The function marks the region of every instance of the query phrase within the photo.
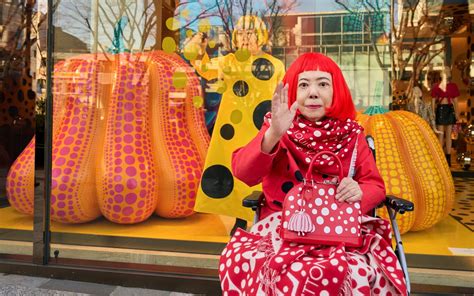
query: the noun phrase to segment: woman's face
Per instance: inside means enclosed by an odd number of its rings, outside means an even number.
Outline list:
[[[449,80],[451,77],[451,71],[449,67],[445,67],[441,73],[441,76],[442,80]]]
[[[321,71],[308,71],[299,73],[298,80],[296,100],[298,104],[298,109],[305,118],[312,121],[319,121],[326,115],[326,108],[328,108],[332,105],[333,95],[333,89],[332,76],[330,73]]]
[[[260,48],[258,44],[258,39],[256,31],[253,29],[239,29],[236,34],[236,43],[238,48],[241,49],[246,49],[250,51],[252,53],[256,53]]]

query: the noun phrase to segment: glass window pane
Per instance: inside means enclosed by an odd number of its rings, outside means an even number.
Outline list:
[[[32,255],[34,201],[36,197],[42,199],[44,180],[44,156],[45,74],[45,59],[41,58],[43,47],[38,50],[35,36],[28,29],[32,28],[31,20],[33,16],[33,2],[19,1],[1,1],[0,6],[0,26],[1,30],[0,47],[0,230],[0,254]],[[12,240],[18,240],[23,242],[16,245]],[[38,128],[38,137],[35,142],[35,134]]]
[[[323,26],[323,32],[326,33],[337,32],[341,32],[341,17],[337,16],[335,17],[324,17],[322,18]]]
[[[473,94],[469,73],[471,43],[464,27],[470,17],[464,6],[443,22],[443,42],[431,48],[441,50],[424,69],[416,69],[416,58],[424,62],[423,51],[411,48],[410,39],[390,43],[389,10],[374,13],[371,9],[360,9],[369,2],[345,1],[356,8],[348,11],[333,1],[300,1],[274,18],[265,13],[267,1],[255,5],[253,12],[263,18],[243,16],[243,11],[233,10],[221,17],[208,1],[57,0],[53,14],[55,41],[52,61],[54,65],[53,86],[53,135],[51,214],[53,233],[53,243],[74,244],[78,242],[111,247],[153,248],[218,254],[227,241],[237,212],[251,220],[238,203],[220,208],[221,203],[233,199],[239,201],[248,189],[234,179],[228,160],[234,150],[246,144],[261,128],[263,114],[269,110],[273,90],[293,61],[304,52],[323,52],[340,65],[357,109],[362,111],[373,105],[389,106],[392,96],[396,99],[404,98],[409,83],[423,82],[422,99],[431,103],[430,88],[441,79],[441,72],[447,64],[452,70],[452,81],[460,90],[459,105],[462,124],[467,125],[474,117],[468,93]],[[45,50],[46,38],[33,35],[38,31],[46,32],[46,28],[35,28],[35,22],[47,18],[33,7],[27,11],[24,6],[35,1],[3,1],[0,7],[0,54],[0,217],[1,241],[20,236],[23,241],[31,241],[33,198],[42,196],[45,177],[43,165],[44,143]],[[433,232],[445,227],[454,230],[445,237],[467,237],[470,230],[467,220],[456,214],[465,200],[465,192],[457,192],[455,210],[428,231]],[[415,256],[428,248],[415,244],[428,234],[422,230],[404,235],[406,250]],[[452,256],[473,248],[470,244],[453,240],[453,244],[439,255]],[[395,1],[397,23],[402,15],[413,15],[404,1]],[[404,69],[392,69],[389,45],[400,62]],[[423,17],[423,7],[418,7],[414,15],[419,25],[434,15]],[[458,139],[452,154],[463,152],[462,135],[453,133]],[[394,23],[408,37],[418,29]],[[435,23],[424,23],[422,31],[436,32]],[[373,42],[380,50],[381,65],[372,47]],[[34,20],[29,34],[23,21]],[[391,105],[406,108],[406,99]],[[428,41],[423,34],[416,39],[419,44]],[[240,1],[225,1],[235,9]],[[446,9],[440,0],[434,10]],[[390,1],[382,1],[384,10]],[[286,5],[292,1],[277,0]],[[405,49],[397,51],[402,43]]]
[[[363,29],[363,18],[362,14],[352,13],[351,14],[343,17],[343,31],[346,32],[361,32]]]
[[[320,17],[304,17],[302,18],[301,19],[301,24],[302,30],[301,30],[303,34],[308,33],[320,33]]]
[[[322,44],[324,45],[328,45],[337,44],[337,45],[341,44],[341,35],[323,35],[322,38]]]
[[[302,36],[302,45],[317,45],[319,44],[319,40],[318,36],[312,35],[314,36]]]
[[[371,32],[383,32],[385,28],[385,18],[384,20],[385,14],[383,13],[372,13],[364,17],[364,21],[366,28],[370,27]]]
[[[346,44],[362,44],[362,34],[347,34],[343,35],[343,43]]]

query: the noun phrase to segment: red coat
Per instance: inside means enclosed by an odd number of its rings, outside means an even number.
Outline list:
[[[269,124],[265,121],[261,129],[255,138],[245,146],[235,151],[232,160],[232,169],[234,176],[249,186],[254,186],[262,182],[263,191],[265,198],[265,205],[261,210],[261,219],[276,211],[281,210],[281,205],[287,192],[296,184],[302,181],[302,177],[306,174],[308,167],[308,163],[298,163],[287,148],[287,146],[292,144],[286,133],[274,149],[271,154],[267,154],[261,151],[261,145],[265,132],[269,128]],[[362,213],[367,213],[381,203],[385,198],[385,189],[384,182],[379,173],[373,157],[362,132],[359,136],[355,175],[353,178],[358,182],[363,194],[361,204]],[[347,176],[349,167],[344,167],[344,176]],[[325,176],[319,176],[320,179]]]
[[[299,164],[295,155],[300,150],[288,145],[296,145],[285,135],[270,154],[261,152],[261,144],[265,133],[269,126],[266,122],[259,133],[249,144],[233,153],[232,168],[235,176],[251,187],[262,182],[265,199],[259,222],[253,226],[251,233],[238,229],[223,252],[220,259],[219,272],[223,294],[232,295],[406,295],[406,286],[400,265],[391,247],[390,224],[385,220],[363,216],[361,228],[363,243],[359,248],[346,248],[342,243],[338,246],[299,244],[282,240],[279,234],[281,217],[280,208],[275,203],[282,203],[286,194],[296,183],[301,181],[308,168],[305,157]],[[355,179],[359,184],[363,193],[361,204],[362,210],[365,214],[385,199],[384,185],[362,132],[358,140]],[[345,177],[348,173],[350,158],[346,157],[343,166]],[[334,173],[334,165],[330,168]]]

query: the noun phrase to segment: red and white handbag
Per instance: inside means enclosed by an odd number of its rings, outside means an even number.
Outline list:
[[[332,152],[324,151],[318,153],[313,157],[303,182],[293,187],[287,194],[283,202],[281,236],[284,240],[289,241],[306,244],[338,245],[343,242],[346,246],[356,247],[362,244],[361,228],[361,211],[360,202],[349,203],[347,202],[338,202],[335,198],[337,187],[343,177],[342,164],[338,156]],[[323,181],[325,182],[318,182],[314,181],[312,171],[315,160],[322,155],[332,156],[339,166],[338,182]],[[350,171],[352,171],[355,160],[354,153]]]

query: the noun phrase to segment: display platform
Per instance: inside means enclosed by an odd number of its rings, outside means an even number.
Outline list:
[[[452,155],[452,164],[450,168],[452,176],[455,177],[470,178],[474,178],[474,167],[472,167],[468,169],[467,170],[462,168],[460,164],[456,161]]]
[[[142,223],[131,225],[122,225],[110,222],[103,218],[84,224],[63,224],[52,221],[51,226],[51,243],[72,244],[87,246],[93,246],[127,248],[150,250],[191,252],[196,253],[219,254],[229,239],[229,234],[235,222],[235,218],[217,215],[196,213],[195,215],[182,219],[164,219],[154,216]],[[32,241],[33,218],[22,214],[10,207],[0,208],[0,240],[7,240]]]
[[[196,213],[195,215],[182,219],[164,219],[154,216],[142,223],[131,225],[122,225],[110,222],[103,218],[84,224],[71,225],[52,222],[51,227],[53,243],[57,243],[87,246],[98,246],[152,250],[176,251],[211,254],[219,254],[229,239],[229,234],[235,222],[235,218],[219,215]],[[456,201],[449,216],[431,228],[423,231],[405,233],[402,237],[409,264],[413,263],[417,266],[443,265],[447,264],[456,268],[458,264],[462,264],[462,269],[471,269],[474,265],[474,179],[455,177]],[[9,240],[32,241],[33,218],[22,214],[10,207],[0,208],[0,240]]]
[[[229,239],[229,233],[235,221],[232,217],[198,213],[185,219],[170,220],[153,217],[143,223],[132,225],[121,225],[110,222],[102,218],[95,221],[83,224],[69,225],[52,222],[51,230],[53,234],[87,235],[101,237],[120,237],[129,239],[138,238],[209,243],[218,243],[225,244]],[[474,243],[472,226],[467,226],[454,216],[450,215],[433,227],[424,231],[406,233],[402,237],[407,254],[471,256],[474,258]],[[8,234],[13,234],[12,230],[25,231],[31,233],[33,225],[33,219],[16,211],[10,207],[0,209],[0,224],[1,234],[0,239],[8,239]],[[470,222],[474,216],[471,212]],[[118,246],[116,247],[129,247],[128,245]],[[60,243],[68,243],[64,241]]]
[[[227,242],[229,238],[229,233],[235,221],[233,218],[224,216],[196,213],[195,215],[182,219],[164,219],[154,216],[150,217],[150,219],[141,223],[130,225],[117,224],[107,221],[104,217],[91,222],[82,224],[62,224],[53,221],[51,224],[51,231],[53,232],[114,236],[138,238],[185,240],[208,242]],[[0,228],[5,230],[6,228],[32,231],[33,225],[33,218],[22,214],[10,207],[0,209]]]

